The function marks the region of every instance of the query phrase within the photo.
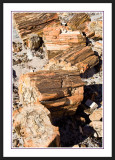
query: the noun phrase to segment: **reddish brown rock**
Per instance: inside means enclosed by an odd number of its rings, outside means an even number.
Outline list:
[[[70,113],[75,113],[76,109],[83,99],[83,94],[84,90],[83,87],[84,83],[82,82],[78,72],[74,71],[68,71],[58,70],[56,71],[40,71],[32,73],[29,73],[21,76],[19,82],[19,92],[20,100],[22,103],[23,104],[34,104],[41,103],[51,111],[52,115],[52,116],[56,114],[57,117],[61,116],[66,114],[66,112],[72,114]],[[59,111],[59,115],[58,113]]]
[[[79,25],[82,24],[87,21],[90,21],[90,16],[89,18],[88,14],[84,13],[76,13],[69,21],[67,24],[72,30],[78,30]]]
[[[19,135],[23,137],[24,145],[22,146],[27,147],[38,147],[36,148],[43,147],[59,147],[60,145],[60,137],[58,129],[58,127],[56,127],[51,124],[50,117],[50,113],[43,105],[39,104],[40,105],[34,105],[22,106],[24,107],[13,112],[13,125],[17,131],[18,128]]]
[[[80,30],[80,31],[85,33],[86,37],[91,38],[97,40],[99,40],[103,38],[102,31],[103,33],[103,29],[101,28],[103,28],[103,24],[102,21],[87,21],[83,23],[78,26],[77,29]]]
[[[66,25],[63,29],[63,26],[60,25],[56,26],[54,25],[52,26],[48,25],[50,26],[46,26],[43,31],[43,37],[45,44],[48,55],[49,60],[50,59],[56,55],[62,52],[63,51],[64,51],[71,47],[78,45],[85,45],[86,43],[86,38],[81,34],[82,33],[78,31],[74,31],[68,30],[68,28]]]
[[[45,13],[29,12],[23,12],[19,13],[17,12],[18,13],[13,13],[13,20],[18,31],[20,36],[23,40],[26,39],[24,40],[28,39],[28,35],[31,34],[35,34],[42,35],[43,29],[45,26],[55,21],[55,22],[59,23],[59,21],[58,14],[56,13]]]
[[[60,68],[66,70],[79,70],[81,74],[82,73],[83,73],[88,69],[93,67],[99,63],[99,59],[98,56],[94,55],[94,52],[90,46],[83,47],[85,46],[83,45],[78,45],[78,46],[71,48],[70,48],[63,52],[59,52],[61,53],[57,55],[49,61],[49,62],[45,67],[46,70],[55,70]]]

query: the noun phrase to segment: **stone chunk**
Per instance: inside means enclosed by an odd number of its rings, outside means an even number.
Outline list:
[[[29,35],[29,36],[27,44],[27,47],[32,50],[33,49],[38,49],[40,47],[41,41],[40,37],[36,34],[33,34]]]
[[[99,56],[102,56],[102,43],[98,42],[95,42],[93,46],[93,50],[97,52]]]
[[[98,56],[94,55],[94,52],[90,46],[83,47],[85,46],[81,44],[82,45],[76,45],[78,46],[74,47],[68,49],[63,52],[58,53],[58,55],[56,55],[52,58],[51,58],[49,62],[45,67],[46,70],[52,70],[56,69],[55,70],[60,68],[66,70],[64,69],[69,70],[79,70],[81,74],[82,73],[83,73],[88,69],[93,67],[99,63],[99,59]]]
[[[85,33],[86,37],[91,38],[95,40],[99,40],[103,39],[103,34],[102,36],[103,29],[102,31],[103,25],[102,21],[87,21],[83,23],[78,26],[77,29]]]
[[[98,137],[102,137],[103,135],[103,128],[102,130],[103,122],[101,121],[92,121],[89,125],[94,128],[94,129],[96,132]]]
[[[71,148],[79,148],[79,145],[75,145]]]
[[[93,111],[93,112],[89,117],[91,121],[98,121],[102,119],[102,108],[100,108]]]
[[[60,137],[58,129],[58,127],[56,127],[51,124],[50,117],[50,113],[43,105],[39,104],[40,105],[34,105],[22,106],[24,107],[13,112],[13,127],[14,125],[15,129],[18,129],[18,133],[23,137],[24,144],[23,147],[39,148],[44,147],[59,147],[60,145]]]
[[[82,82],[80,77],[79,72],[75,71],[58,70],[54,71],[46,71],[42,70],[44,71],[33,72],[35,73],[29,73],[21,76],[19,82],[19,92],[20,102],[23,104],[37,104],[41,103],[42,104],[51,111],[52,116],[54,115],[58,117],[61,116],[67,112],[68,114],[75,113],[76,109],[83,99],[83,94],[84,90],[83,88],[84,82]]]
[[[13,53],[16,53],[22,51],[22,43],[18,42],[13,42],[12,46],[13,50]]]
[[[54,51],[56,52],[57,50],[57,54],[62,51],[64,51],[71,47],[75,46],[79,44],[80,45],[85,45],[86,41],[86,39],[82,34],[81,32],[77,31],[75,31],[69,30],[67,26],[61,26],[60,24],[57,26],[53,25],[53,26],[50,25],[45,27],[43,30],[43,40],[44,40],[48,55],[49,60],[51,58],[49,57],[53,57],[55,56]],[[50,51],[50,55],[49,55],[49,51]],[[52,52],[52,56],[51,56],[50,56],[51,54]]]
[[[90,21],[90,16],[89,18],[88,14],[84,13],[76,13],[69,21],[67,24],[72,30],[77,30],[79,25],[82,24],[87,21]]]
[[[22,12],[20,13],[13,13],[13,20],[18,31],[20,36],[23,40],[26,39],[29,34],[33,34],[33,33],[35,34],[42,35],[43,28],[47,25],[55,21],[55,22],[59,22],[58,14],[56,13],[45,13],[29,12]]]

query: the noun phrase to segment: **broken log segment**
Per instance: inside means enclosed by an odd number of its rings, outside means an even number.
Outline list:
[[[83,95],[84,89],[83,90],[84,82],[81,81],[80,74],[79,72],[73,71],[55,70],[57,71],[46,71],[42,70],[44,71],[33,72],[35,73],[29,73],[21,76],[19,82],[19,92],[20,102],[23,104],[37,104],[41,103],[42,104],[47,108],[49,109],[50,108],[59,107],[63,108],[63,111],[61,112],[62,116],[66,110],[67,111],[71,110],[69,106],[71,106],[71,108],[76,105],[76,109],[83,99]],[[69,107],[64,110],[64,109],[65,105]]]
[[[85,46],[82,45],[78,46],[71,48],[70,48],[63,52],[59,52],[61,53],[57,55],[50,60],[49,61],[49,62],[45,67],[46,70],[52,70],[52,68],[54,69],[59,68],[64,69],[67,68],[65,69],[77,70],[81,72],[79,73],[84,73],[86,70],[95,66],[99,63],[99,57],[94,54],[94,52],[90,46],[83,47]]]
[[[43,147],[60,147],[60,136],[58,127],[56,127],[51,124],[50,117],[51,116],[50,113],[43,105],[39,104],[40,105],[35,105],[23,106],[23,108],[18,109],[13,112],[13,125],[15,128],[16,131],[18,128],[18,133],[22,136],[24,143],[23,147],[29,147],[33,148],[38,147],[36,148]]]
[[[77,13],[68,21],[67,25],[73,30],[78,30],[78,26],[81,24],[82,24],[87,21],[90,21],[91,20],[89,16],[87,15],[89,14],[83,13]]]
[[[13,15],[13,20],[18,31],[20,36],[23,40],[27,40],[29,35],[32,34],[42,35],[43,33],[43,28],[47,25],[55,21],[56,23],[60,23],[59,22],[58,14],[56,13],[44,13],[28,12],[24,12],[18,13],[14,12]]]
[[[67,49],[77,45],[82,45],[86,46],[86,40],[85,35],[84,37],[80,31],[76,31],[68,30],[68,28],[66,25],[64,29],[60,24],[58,26],[52,25],[54,26],[46,26],[43,30],[43,39],[45,43],[46,48],[48,56],[48,60],[49,59],[59,54],[59,52],[67,50]]]

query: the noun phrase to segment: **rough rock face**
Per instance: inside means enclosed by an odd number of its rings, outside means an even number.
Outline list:
[[[43,105],[39,104],[40,105],[33,105],[35,106],[30,105],[26,106],[23,106],[23,108],[21,108],[13,112],[13,125],[17,131],[23,138],[24,144],[23,146],[26,147],[59,147],[60,145],[60,141],[58,127],[56,127],[52,125],[49,116],[50,118],[50,113]]]
[[[86,42],[86,38],[78,31],[76,31],[68,30],[68,27],[67,26],[63,26],[59,25],[57,27],[55,23],[54,25],[50,26],[46,26],[43,30],[43,39],[45,43],[46,48],[48,53],[48,58],[50,59],[55,56],[55,55],[60,53],[60,52],[65,50],[71,47],[75,46],[79,44],[80,45],[84,44],[85,46]]]
[[[93,50],[97,52],[99,56],[102,56],[102,43],[98,42],[96,42],[94,43],[92,49],[93,47]]]
[[[12,46],[14,54],[15,53],[22,51],[22,43],[18,42],[13,42]]]
[[[89,125],[94,128],[95,131],[94,136],[97,137],[102,137],[103,135],[103,127],[102,129],[103,125],[103,120],[102,122],[103,118],[102,120],[103,116],[103,109],[101,108],[97,108],[99,109],[95,109],[92,114],[90,114],[89,118],[91,121]]]
[[[27,47],[32,50],[33,49],[38,49],[40,46],[41,41],[39,36],[36,34],[31,34],[28,39],[27,43]]]
[[[42,34],[42,31],[45,26],[50,23],[54,21],[59,21],[58,16],[58,14],[56,13],[44,13],[28,12],[23,12],[21,13],[13,13],[13,19],[16,27],[18,31],[20,36],[23,40],[26,39],[27,39],[28,35],[32,33],[41,34]]]
[[[93,30],[95,33],[94,37],[93,38],[97,40],[104,38],[103,37],[103,33],[102,35],[103,29],[102,31],[103,25],[102,21],[93,21],[95,22],[91,22],[89,26],[92,32]]]
[[[91,21],[93,22],[87,21],[79,25],[77,29],[85,33],[86,35],[86,37],[91,38],[95,40],[102,40],[103,36],[102,34],[103,30],[102,31],[103,25],[103,24],[101,20],[99,21]]]
[[[89,125],[95,129],[93,130],[95,130],[98,137],[103,137],[103,122],[101,121],[92,121]]]
[[[42,104],[50,110],[51,112],[52,117],[59,117],[63,115],[70,114],[74,114],[78,106],[81,102],[83,99],[83,87],[84,83],[82,82],[78,72],[74,71],[68,71],[58,70],[56,71],[40,71],[32,73],[29,73],[21,76],[19,82],[19,92],[20,100],[22,103],[23,104],[29,104],[33,103],[35,104],[40,102]]]
[[[81,24],[82,24],[86,21],[90,21],[90,16],[89,18],[88,14],[84,13],[77,13],[68,21],[67,25],[73,30],[78,30],[78,26]]]
[[[67,50],[63,52],[59,52],[61,53],[59,54],[50,60],[48,64],[45,67],[46,71],[48,69],[52,70],[62,68],[60,69],[65,69],[78,70],[81,72],[79,73],[84,73],[88,68],[92,68],[93,67],[97,64],[99,63],[99,59],[98,56],[94,55],[94,52],[90,46],[83,47],[85,46],[83,45],[79,45],[73,48],[70,48]]]
[[[89,117],[91,121],[100,121],[102,118],[102,108],[101,108],[94,110],[94,111]]]

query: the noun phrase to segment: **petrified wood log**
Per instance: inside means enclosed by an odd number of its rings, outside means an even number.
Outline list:
[[[60,25],[56,26],[55,24],[52,26],[46,26],[43,30],[43,40],[44,40],[49,59],[55,56],[56,55],[58,55],[60,51],[63,51],[74,46],[78,45],[82,45],[86,46],[86,40],[85,36],[83,36],[81,32],[77,31],[68,30],[68,27],[64,27]]]
[[[81,24],[82,24],[87,21],[90,21],[90,16],[89,18],[88,14],[84,13],[76,13],[69,21],[67,24],[72,30],[78,30],[78,26]]]
[[[56,127],[51,124],[50,117],[50,113],[43,105],[39,104],[40,105],[35,105],[23,106],[23,108],[18,109],[13,112],[13,127],[14,125],[16,132],[17,130],[19,135],[23,137],[24,145],[22,146],[27,147],[59,147],[60,145],[60,138],[59,131],[58,127]]]
[[[54,21],[58,21],[59,23],[58,14],[56,13],[42,13],[30,12],[26,13],[28,12],[24,12],[20,13],[13,13],[13,19],[15,23],[15,25],[18,31],[21,38],[23,39],[27,39],[28,35],[32,33],[37,34],[42,34],[42,31],[45,26]]]
[[[91,21],[88,21],[84,22],[85,23],[79,25],[77,28],[79,30],[85,33],[86,35],[86,37],[91,38],[95,40],[99,40],[103,38],[102,31],[103,31],[102,27],[103,29],[103,25],[102,21],[95,21],[89,22]]]
[[[80,75],[79,77],[79,72],[75,71],[70,71],[58,70],[56,71],[40,71],[33,73],[29,73],[21,76],[19,82],[19,90],[20,102],[23,104],[35,104],[40,103],[42,104],[50,110],[51,112],[52,117],[59,117],[66,114],[74,114],[78,106],[81,102],[83,99],[83,91],[84,93],[83,87],[84,83],[81,80]]]
[[[94,52],[90,46],[88,46],[84,47],[83,45],[79,45],[73,48],[70,48],[65,51],[62,54],[62,52],[50,60],[48,64],[45,67],[45,69],[51,69],[49,70],[58,69],[58,68],[65,69],[78,70],[81,72],[79,73],[84,73],[87,69],[93,67],[99,63],[99,59],[98,56],[94,55]]]

